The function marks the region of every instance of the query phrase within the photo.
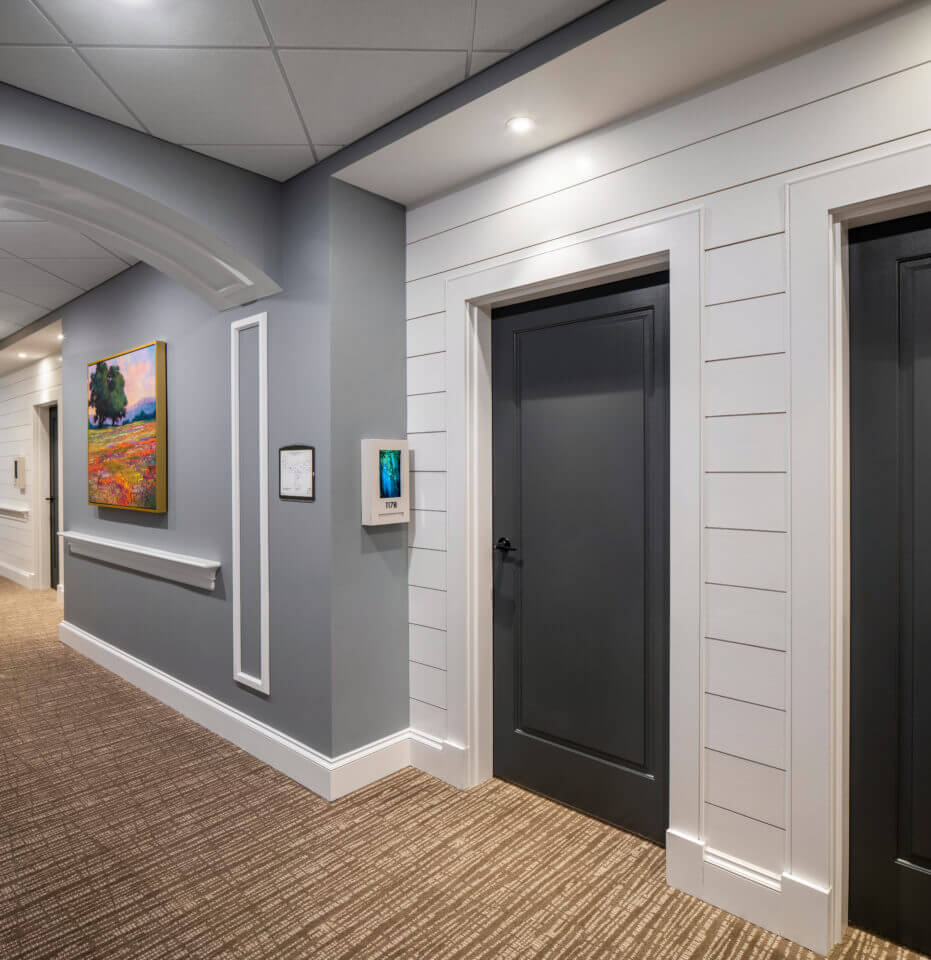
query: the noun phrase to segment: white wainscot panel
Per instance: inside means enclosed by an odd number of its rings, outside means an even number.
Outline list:
[[[409,437],[410,467],[411,471],[446,471],[447,461],[446,432],[419,434]]]
[[[785,414],[765,414],[752,416],[730,416],[707,419],[704,424],[704,466],[707,471],[785,471],[787,466],[787,418]]]
[[[445,277],[441,275],[434,275],[406,283],[406,309],[408,318],[417,318],[424,315],[432,314],[442,310],[444,299]]]
[[[410,725],[413,730],[443,741],[446,736],[446,710],[416,699],[410,699]]]
[[[707,660],[706,691],[710,693],[780,710],[785,709],[785,652],[714,640],[707,640]]]
[[[445,592],[413,586],[409,586],[409,619],[410,623],[442,630],[446,630],[446,596]]]
[[[784,352],[786,348],[787,305],[785,293],[770,296],[721,304],[705,308],[704,360],[714,360],[745,357]]]
[[[446,511],[446,473],[436,472],[411,472],[410,478],[414,509],[422,510]]]
[[[409,539],[409,546],[432,550],[446,550],[446,512],[432,511],[412,510],[408,527]]]
[[[711,803],[762,821],[776,827],[785,828],[785,771],[706,749],[706,799]]]
[[[747,184],[720,192],[707,199],[705,209],[705,245],[709,248],[735,243],[783,231],[785,218],[785,187],[783,179],[777,177]]]
[[[446,390],[446,353],[437,353],[424,356],[411,357],[407,361],[407,391],[408,395],[424,394],[442,392]]]
[[[741,587],[705,584],[705,630],[707,637],[781,650],[786,650],[788,595],[780,592]]]
[[[704,366],[704,412],[706,416],[784,412],[787,408],[787,380],[786,359],[784,354],[707,362]]]
[[[411,357],[445,351],[445,338],[446,322],[444,312],[421,317],[408,321],[406,329],[407,335],[407,356]]]
[[[785,830],[710,804],[705,804],[705,842],[706,846],[778,875],[783,872],[785,864]]]
[[[410,662],[409,666],[410,698],[441,708],[446,709],[446,671],[417,662]]]
[[[706,254],[706,304],[712,304],[768,295],[786,291],[786,265],[785,236],[781,233],[776,235],[734,244],[710,250]]]
[[[747,473],[717,473],[705,475],[705,496],[704,503],[705,525],[711,527],[735,528],[745,530],[783,531],[787,530],[787,483],[785,474]]]
[[[785,770],[786,715],[784,711],[706,693],[706,746],[716,750]]]
[[[409,396],[407,403],[407,428],[408,434],[427,432],[445,431],[447,423],[446,410],[446,393]]]
[[[408,581],[410,585],[425,587],[436,590],[446,590],[446,552],[414,548],[409,550],[409,568]]]
[[[787,536],[782,533],[736,530],[707,529],[704,534],[706,567],[705,572],[707,581],[727,585],[752,587],[785,591],[787,581]]]
[[[409,624],[409,659],[442,670],[446,670],[446,632],[416,624]]]

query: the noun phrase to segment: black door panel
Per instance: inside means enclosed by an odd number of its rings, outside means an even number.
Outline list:
[[[496,311],[493,316],[494,538],[508,537],[517,550],[495,555],[495,773],[662,842],[666,826],[668,447],[668,279],[665,274]]]

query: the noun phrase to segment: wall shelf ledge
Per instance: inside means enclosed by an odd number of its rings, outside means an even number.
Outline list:
[[[220,561],[173,553],[126,542],[112,540],[74,531],[65,531],[60,534],[72,554],[112,564],[135,571],[208,591],[215,590],[216,577],[221,565]]]
[[[0,517],[23,521],[28,520],[30,512],[30,507],[26,504],[18,503],[14,501],[0,500]]]

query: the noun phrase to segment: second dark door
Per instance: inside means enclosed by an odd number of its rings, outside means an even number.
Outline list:
[[[668,275],[658,275],[498,310],[493,313],[494,533],[496,540],[494,644],[494,774],[662,843],[667,824],[668,476]]]

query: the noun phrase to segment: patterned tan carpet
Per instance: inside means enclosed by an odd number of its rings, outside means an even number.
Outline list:
[[[497,780],[463,793],[409,768],[331,805],[66,648],[55,637],[59,611],[51,593],[38,595],[0,579],[0,959],[17,958],[426,958],[652,958],[814,958],[813,954],[663,885],[663,850]],[[847,960],[916,957],[864,934],[852,932],[833,956]]]

